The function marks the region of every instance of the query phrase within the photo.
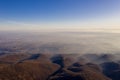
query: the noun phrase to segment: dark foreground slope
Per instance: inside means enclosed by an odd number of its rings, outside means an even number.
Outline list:
[[[110,79],[106,77],[106,76],[101,73],[102,72],[96,69],[95,70],[93,66],[92,68],[92,63],[90,68],[90,66],[86,64],[87,65],[82,65],[78,63],[75,63],[74,65],[67,68],[60,69],[62,70],[60,71],[55,75],[50,78],[50,80],[97,80],[95,79],[100,80],[110,80]]]
[[[0,80],[119,80],[120,78],[120,67],[119,60],[113,60],[113,58],[114,56],[107,54],[98,55],[94,54],[79,55],[77,54],[61,54],[57,55],[39,54],[10,54],[8,55],[4,55],[0,56]]]

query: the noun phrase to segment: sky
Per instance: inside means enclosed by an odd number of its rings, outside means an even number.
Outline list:
[[[0,30],[5,29],[27,29],[37,29],[39,28],[64,27],[62,28],[69,27],[75,28],[73,27],[120,27],[120,0],[0,0]]]

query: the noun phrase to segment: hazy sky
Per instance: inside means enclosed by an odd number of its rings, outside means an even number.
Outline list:
[[[119,27],[120,25],[120,0],[0,0],[0,29],[16,29],[18,28],[29,29],[45,27],[47,26],[48,27],[84,27]]]

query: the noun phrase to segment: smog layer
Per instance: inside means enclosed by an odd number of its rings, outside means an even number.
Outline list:
[[[119,80],[120,78],[120,48],[120,33],[109,30],[91,30],[87,29],[89,30],[69,30],[49,31],[1,31],[0,34],[0,80],[97,80]]]

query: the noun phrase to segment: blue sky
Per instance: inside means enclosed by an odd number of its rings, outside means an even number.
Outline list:
[[[16,24],[20,26],[28,24],[33,26],[36,25],[41,25],[48,24],[47,27],[49,24],[53,24],[61,26],[63,25],[66,26],[64,25],[70,26],[68,25],[77,26],[96,26],[102,24],[104,24],[100,26],[107,26],[111,25],[114,26],[119,26],[120,16],[120,0],[0,0],[0,26],[5,26],[10,27],[8,25],[12,26],[13,25],[15,26]]]

